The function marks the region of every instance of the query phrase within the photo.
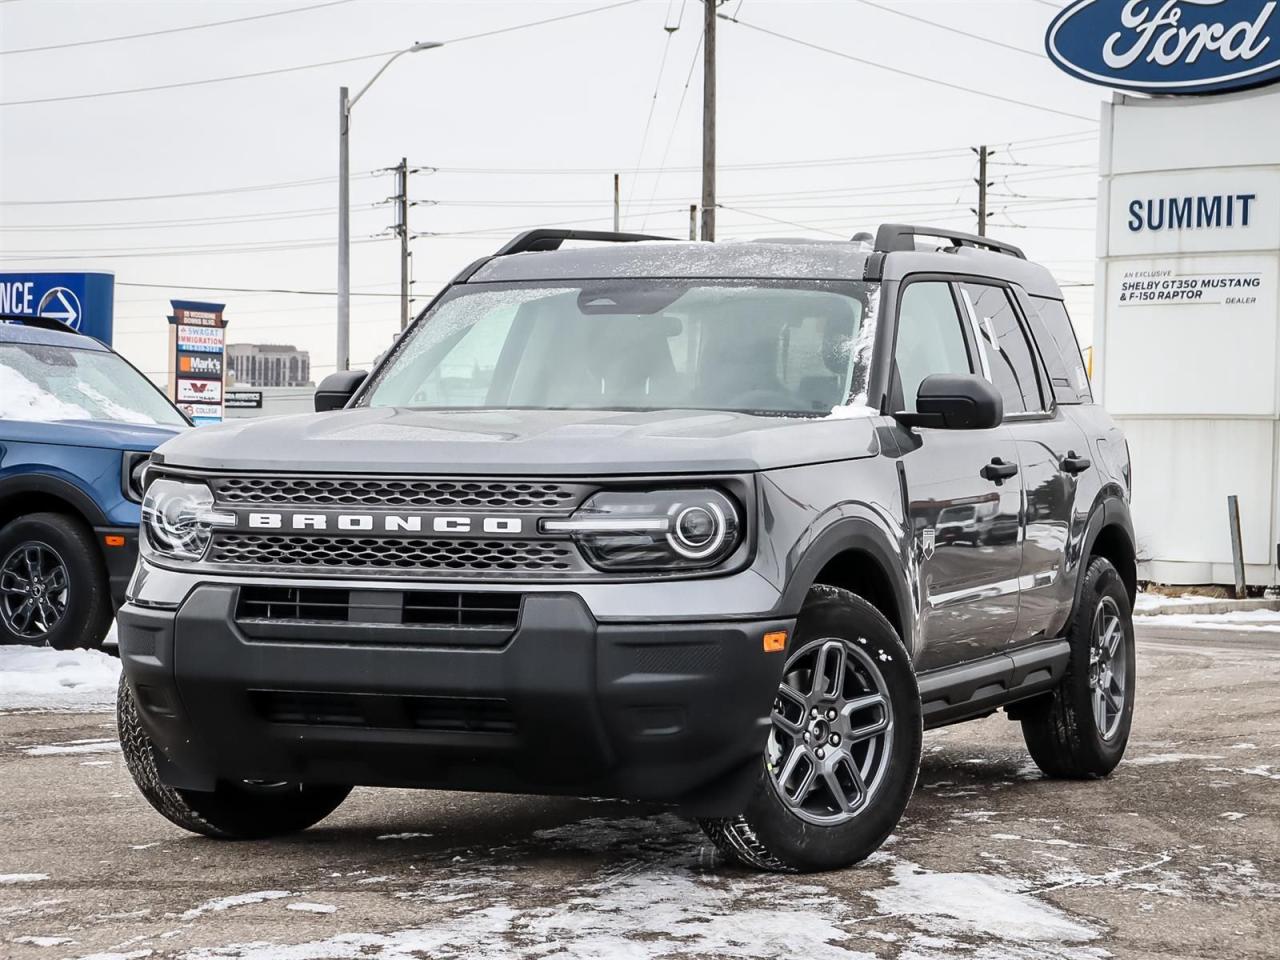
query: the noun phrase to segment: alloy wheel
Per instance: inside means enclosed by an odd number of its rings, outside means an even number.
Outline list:
[[[26,542],[14,548],[0,565],[0,616],[11,633],[22,639],[42,640],[65,615],[69,593],[69,577],[65,563],[57,552],[47,544],[39,542]]]
[[[893,720],[887,685],[881,672],[862,641],[854,642],[826,637],[805,644],[789,658],[775,701],[766,758],[771,780],[784,804],[801,819],[820,826],[842,825],[860,814],[871,803],[888,767],[893,735]]]
[[[1092,622],[1089,667],[1089,682],[1094,720],[1100,734],[1104,740],[1110,740],[1116,733],[1120,725],[1125,705],[1127,666],[1127,653],[1122,616],[1118,605],[1112,597],[1104,596],[1099,603]]]

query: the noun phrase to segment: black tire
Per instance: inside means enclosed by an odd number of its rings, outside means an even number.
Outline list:
[[[1072,614],[1067,635],[1072,649],[1068,669],[1058,687],[1047,696],[1022,706],[1019,712],[1025,742],[1035,763],[1049,778],[1084,779],[1104,777],[1111,773],[1122,759],[1130,733],[1134,704],[1136,666],[1133,622],[1129,596],[1116,569],[1104,558],[1093,558],[1088,565],[1078,607]],[[1118,672],[1124,684],[1121,707],[1106,722],[1110,729],[1105,736],[1095,715],[1095,690],[1091,680],[1091,654],[1097,617],[1111,610],[1118,611],[1120,635],[1116,647],[1124,659]]]
[[[170,788],[159,779],[153,745],[141,725],[136,702],[126,681],[122,675],[117,697],[117,721],[122,752],[128,769],[140,791],[153,808],[175,825],[194,833],[217,839],[232,840],[259,839],[301,831],[321,821],[336,809],[350,793],[351,787],[293,784],[265,787],[221,781],[212,793]]]
[[[922,748],[922,722],[920,698],[911,659],[893,627],[874,607],[848,590],[817,584],[808,593],[789,646],[784,682],[775,705],[775,728],[752,796],[743,814],[734,818],[699,821],[721,853],[750,867],[777,872],[804,872],[837,869],[858,863],[877,850],[896,827],[910,799],[916,782]],[[866,785],[864,798],[848,820],[827,825],[807,820],[781,797],[769,753],[782,735],[777,718],[784,702],[788,679],[806,652],[829,638],[842,640],[850,653],[863,649],[878,671],[883,690],[882,721],[891,721],[892,736],[880,742],[875,778]]]
[[[109,629],[114,613],[105,566],[90,529],[78,518],[54,512],[37,512],[15,519],[0,528],[0,642],[50,646],[60,650],[79,648],[99,649]],[[8,572],[13,562],[21,567],[24,551],[33,551],[52,567],[60,567],[65,573],[65,589],[40,597],[46,604],[46,616],[23,619],[19,596],[11,591],[17,582]],[[56,617],[48,615],[56,603],[58,612]]]

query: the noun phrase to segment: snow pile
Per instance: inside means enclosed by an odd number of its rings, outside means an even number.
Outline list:
[[[1007,877],[970,873],[938,873],[926,871],[910,862],[902,861],[893,866],[894,885],[866,893],[876,902],[881,913],[903,918],[919,929],[936,935],[989,937],[1004,941],[1046,943],[1060,945],[1085,942],[1099,937],[1098,931],[1075,920],[1053,906],[1032,896],[1024,883]]]
[[[1280,611],[1266,610],[1244,610],[1212,614],[1165,614],[1144,616],[1140,624],[1145,627],[1165,627],[1238,631],[1271,632],[1280,633]]]
[[[42,647],[16,646],[0,646],[0,711],[19,709],[78,710],[108,709],[114,706],[120,668],[119,661],[99,651],[59,651]]]

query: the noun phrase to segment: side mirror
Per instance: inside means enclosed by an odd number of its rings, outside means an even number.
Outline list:
[[[314,399],[315,412],[325,412],[343,408],[349,402],[368,376],[368,372],[363,370],[337,371],[324,378],[317,388]]]
[[[927,377],[920,383],[917,394],[916,412],[898,412],[893,417],[904,426],[970,430],[989,429],[999,426],[1003,420],[1003,400],[1001,394],[985,379],[976,375],[935,374]]]

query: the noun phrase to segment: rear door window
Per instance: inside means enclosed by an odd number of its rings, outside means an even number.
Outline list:
[[[1030,321],[1043,358],[1049,371],[1050,381],[1056,401],[1061,404],[1092,403],[1091,387],[1074,328],[1063,302],[1047,298],[1032,296],[1030,300],[1033,310]]]

